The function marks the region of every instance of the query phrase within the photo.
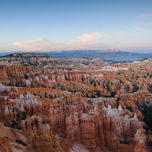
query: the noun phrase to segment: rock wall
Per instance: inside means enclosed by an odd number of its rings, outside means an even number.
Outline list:
[[[58,134],[60,139],[68,140],[73,142],[71,143],[80,143],[84,145],[89,149],[96,149],[98,146],[102,148],[107,148],[112,151],[116,152],[123,148],[124,146],[127,150],[127,146],[129,146],[130,150],[129,152],[133,151],[132,142],[137,130],[140,126],[140,122],[135,113],[133,117],[128,116],[129,111],[122,109],[120,105],[118,109],[110,107],[110,105],[106,108],[103,103],[97,103],[96,102],[94,106],[90,106],[81,100],[81,98],[78,94],[71,97],[62,99],[57,102],[51,107],[50,112],[50,123],[51,129],[54,134]],[[127,141],[129,143],[124,143]]]

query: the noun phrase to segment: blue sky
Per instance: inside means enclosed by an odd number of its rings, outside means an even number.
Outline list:
[[[64,50],[87,49],[106,49],[137,50],[152,50],[152,0],[0,0],[0,51],[12,51],[17,50],[26,51],[55,51]]]

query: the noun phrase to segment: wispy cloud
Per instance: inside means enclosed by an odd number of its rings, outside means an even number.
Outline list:
[[[109,35],[98,33],[100,32],[95,32],[97,33],[86,34],[82,34],[84,35],[79,36],[74,40],[64,43],[56,43],[50,40],[42,38],[34,40],[30,40],[19,42],[14,42],[13,45],[23,50],[32,51],[54,50],[58,50],[67,49],[67,50],[72,49],[84,49],[88,47],[93,44],[98,37],[106,37]]]
[[[83,41],[92,41],[98,37],[102,35],[104,35],[98,32],[90,34],[84,34],[76,38]]]
[[[56,44],[52,42],[47,39],[42,38],[38,38],[40,39],[30,40],[19,42],[14,42],[13,45],[23,50],[32,51],[36,51],[44,49],[45,46],[45,49],[52,47],[52,48],[56,46]]]
[[[145,41],[145,39],[142,39],[137,36],[131,35],[127,35],[126,32],[115,33],[114,35],[109,35],[104,33],[100,33],[96,32],[97,33],[84,34],[77,37],[73,40],[62,43],[56,43],[48,39],[42,38],[37,39],[18,42],[14,42],[13,45],[15,48],[16,49],[24,51],[52,51],[67,50],[71,50],[80,49],[78,50],[85,49],[114,49],[112,48],[119,49],[151,49],[152,47],[150,38]],[[142,32],[146,32],[147,30],[143,28],[139,27],[137,27],[137,28],[132,31],[136,31],[135,30]]]
[[[145,32],[149,31],[148,30],[144,28],[138,27],[137,26],[136,31]]]
[[[141,18],[146,19],[148,18],[152,18],[152,13],[147,13],[149,14],[142,14],[137,17]]]

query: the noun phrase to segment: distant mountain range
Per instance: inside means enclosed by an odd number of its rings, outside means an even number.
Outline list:
[[[133,61],[142,60],[152,57],[152,53],[139,53],[131,52],[115,51],[104,51],[92,50],[86,51],[82,50],[78,50],[76,51],[70,51],[54,52],[49,52],[49,54],[55,58],[61,58],[59,59],[70,58],[96,58],[100,57],[106,61],[117,62],[122,62],[129,61],[129,62]]]
[[[129,61],[129,62],[133,61],[142,60],[152,57],[152,53],[143,53],[127,52],[116,50],[72,50],[74,51],[70,51],[50,52],[36,52],[34,53],[44,54],[48,54],[55,58],[61,59],[70,58],[96,58],[100,57],[106,61],[117,62],[122,62]],[[18,52],[2,52],[1,54],[0,52],[0,56],[3,56],[15,53],[20,53]],[[19,52],[22,53],[26,53],[24,52]]]
[[[12,58],[10,57],[19,58],[29,58],[33,57],[38,58],[50,58],[52,57],[48,54],[44,53],[15,53],[11,54],[7,54],[0,57],[8,57]]]

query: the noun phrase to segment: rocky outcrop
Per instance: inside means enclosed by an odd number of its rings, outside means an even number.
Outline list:
[[[50,106],[50,126],[51,130],[55,133],[59,133],[64,132],[64,131],[66,128],[66,123],[65,121],[66,117],[70,115],[70,111],[71,107],[74,111],[80,111],[80,113],[83,109],[83,104],[79,101],[81,101],[81,97],[79,93],[75,94],[63,97],[63,98],[56,99]],[[62,136],[64,136],[63,134]]]
[[[24,55],[25,61],[24,62],[21,56],[19,61],[13,61],[16,57],[10,58],[9,61],[0,61],[0,83],[4,84],[0,86],[0,121],[3,122],[7,129],[4,126],[0,128],[1,142],[8,146],[4,147],[0,144],[5,150],[8,147],[10,142],[13,151],[14,145],[18,144],[15,148],[19,149],[19,145],[25,150],[26,141],[21,139],[21,134],[27,137],[27,147],[29,151],[62,151],[61,146],[64,152],[72,151],[70,152],[80,151],[99,152],[104,151],[109,152],[134,152],[147,151],[147,145],[152,144],[151,133],[151,121],[149,124],[145,119],[151,119],[150,114],[143,115],[144,111],[145,105],[149,107],[152,101],[152,72],[151,68],[152,64],[152,60],[140,61],[137,63],[126,63],[106,64],[105,66],[101,66],[103,61],[100,59],[72,59],[66,60],[50,59],[45,56],[39,58],[42,60],[37,60],[38,57],[28,57],[28,60]],[[146,135],[141,126],[142,124],[146,130]],[[5,141],[5,133],[7,136],[9,142]],[[19,136],[12,134],[13,131]]]
[[[0,66],[0,70],[2,74],[0,78],[0,83],[7,85],[20,86],[20,87],[24,86],[29,87],[40,87],[49,86],[53,83],[61,82],[66,81],[72,81],[83,82],[87,81],[87,72],[79,71],[61,71],[55,70],[52,72],[45,68],[39,68],[31,66],[25,67],[27,66]]]
[[[43,111],[47,112],[46,111],[46,109],[44,110],[44,104],[42,108],[42,104],[43,103],[39,102],[38,97],[35,96],[27,92],[25,93],[27,94],[18,94],[21,93],[13,88],[9,87],[5,87],[1,85],[0,88],[0,95],[1,93],[0,100],[0,119],[5,121],[14,120],[18,118],[21,119],[25,119],[27,114],[28,115],[32,116],[31,115],[43,113]]]
[[[146,147],[147,140],[144,129],[140,128],[136,131],[138,132],[135,134],[135,143],[136,141],[135,146],[135,152],[148,152],[147,145]]]
[[[42,129],[41,118],[38,116],[33,115],[32,117],[27,117],[27,119],[26,120],[22,120],[21,125],[22,130],[28,135],[29,134],[33,133],[38,134],[38,135],[42,133]]]
[[[13,152],[12,148],[9,142],[8,138],[0,138],[0,152]]]
[[[110,104],[107,109],[103,103],[97,103],[96,102],[94,106],[90,106],[84,102],[83,102],[81,97],[77,95],[77,96],[73,95],[72,97],[68,97],[63,100],[61,99],[53,104],[50,110],[50,123],[51,129],[55,134],[57,133],[61,139],[65,139],[71,141],[74,143],[80,143],[84,145],[89,149],[96,149],[98,146],[104,148],[108,148],[109,150],[116,151],[122,149],[122,143],[128,140],[128,145],[132,141],[136,132],[140,125],[139,121],[136,114],[130,118],[129,111],[123,110],[120,105],[118,109],[110,107]],[[134,149],[133,148],[132,144],[130,144],[130,150]],[[125,148],[127,146],[124,144]]]
[[[27,139],[27,149],[31,152],[44,152],[42,151],[47,152],[63,152],[59,142],[57,138],[57,136],[55,136],[51,133],[48,133],[41,135],[38,136],[38,135],[32,133]]]

